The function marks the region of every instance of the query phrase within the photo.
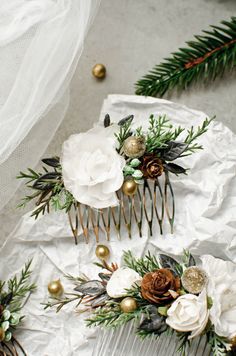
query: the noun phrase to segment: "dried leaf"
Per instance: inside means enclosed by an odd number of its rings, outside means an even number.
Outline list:
[[[142,322],[139,327],[140,330],[144,330],[150,332],[155,332],[156,334],[160,334],[167,330],[167,325],[164,318],[158,314],[151,314],[149,318],[145,318]]]
[[[47,165],[51,167],[54,167],[55,168],[60,166],[60,161],[59,157],[53,157],[51,158],[46,158],[42,159],[42,162]]]
[[[94,308],[105,305],[106,301],[110,299],[110,298],[107,293],[103,293],[105,294],[102,294],[93,300],[90,304],[92,308]]]
[[[164,168],[168,171],[175,174],[181,174],[186,173],[186,169],[176,164],[172,163],[166,163],[162,165],[165,167]]]
[[[118,123],[119,126],[123,126],[126,122],[131,121],[129,122],[133,121],[134,117],[134,115],[130,115],[120,120]]]
[[[87,282],[81,284],[81,285],[76,287],[74,290],[84,295],[95,296],[97,295],[98,296],[102,294],[106,291],[106,289],[102,283],[101,281],[96,280],[92,280]]]
[[[6,305],[10,303],[13,297],[13,293],[11,292],[5,295],[1,298],[1,305]]]
[[[55,180],[59,180],[61,177],[61,173],[57,172],[50,172],[41,176],[34,182],[33,187],[35,189],[41,190],[43,191],[51,189],[55,184]],[[50,182],[51,181],[53,182]]]
[[[196,262],[193,256],[190,254],[189,257],[188,267],[195,266],[196,264]]]
[[[163,160],[172,161],[176,159],[185,151],[188,146],[189,145],[183,142],[170,141],[168,144],[168,146],[164,151],[162,155]]]
[[[110,119],[110,115],[108,114],[106,114],[104,120],[104,126],[105,128],[110,126],[111,120]]]
[[[164,268],[166,268],[172,270],[174,274],[178,276],[180,275],[179,270],[179,263],[171,257],[163,254],[160,254],[159,257],[161,266]]]
[[[110,280],[111,274],[103,273],[102,272],[98,274],[101,279],[101,280],[106,282]]]

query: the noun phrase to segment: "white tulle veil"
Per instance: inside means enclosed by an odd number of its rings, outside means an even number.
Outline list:
[[[83,49],[84,39],[98,7],[100,0],[0,0],[0,7],[0,209],[7,203],[16,190],[19,183],[15,178],[19,171],[28,167],[36,165],[62,120],[67,109],[69,96],[69,84]]]

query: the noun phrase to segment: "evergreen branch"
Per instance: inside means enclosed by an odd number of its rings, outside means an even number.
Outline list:
[[[87,325],[88,326],[97,326],[102,325],[106,328],[115,328],[120,327],[130,321],[134,319],[139,321],[144,311],[140,308],[132,312],[128,313],[123,313],[120,308],[118,304],[117,303],[117,307],[111,307],[113,308],[106,307],[98,308],[90,318],[86,319]]]
[[[65,296],[62,298],[55,297],[51,297],[51,301],[50,301],[46,303],[42,303],[43,306],[44,304],[44,310],[47,310],[45,309],[56,307],[56,311],[57,313],[65,306],[70,303],[77,301],[76,308],[82,303],[84,297],[85,296],[80,294],[74,293],[65,293]]]
[[[28,282],[30,277],[31,277],[32,272],[30,269],[30,265],[31,267],[32,260],[30,260],[30,261],[26,263],[24,269],[22,270],[19,279],[16,275],[8,281],[8,293],[11,294],[11,298],[9,304],[12,312],[16,312],[20,310],[22,308],[24,300],[25,299],[27,294],[32,292],[36,289],[36,285],[34,283],[30,283]]]
[[[228,340],[225,338],[218,335],[213,331],[215,330],[210,330],[207,334],[207,338],[209,345],[210,343],[212,354],[212,356],[225,356],[227,355],[231,345],[230,345]]]
[[[186,89],[194,82],[202,80],[206,83],[213,80],[218,76],[223,75],[226,69],[231,70],[236,64],[236,17],[232,17],[229,21],[222,21],[222,26],[212,26],[212,31],[203,31],[203,35],[195,36],[195,41],[191,41],[187,42],[188,47],[179,49],[178,52],[174,52],[170,58],[165,59],[165,61],[156,66],[146,75],[136,83],[136,94],[148,96],[163,96],[166,92],[170,92],[175,88]]]
[[[160,266],[155,256],[151,256],[150,252],[143,258],[141,258],[137,259],[133,256],[131,251],[126,251],[128,252],[124,252],[124,262],[126,266],[134,270],[142,276],[143,276],[147,273],[160,268]]]
[[[209,119],[207,117],[203,122],[201,126],[198,126],[196,131],[195,132],[193,125],[188,131],[188,133],[184,141],[188,146],[184,152],[180,157],[182,157],[193,153],[194,151],[203,149],[202,145],[200,145],[197,143],[193,143],[193,142],[205,133],[208,129],[208,127],[210,124],[215,118],[215,116]]]
[[[23,172],[21,171],[17,177],[17,179],[27,179],[27,184],[28,184],[36,180],[40,177],[40,173],[38,173],[32,169],[30,168],[28,168],[28,172]]]
[[[146,139],[146,151],[148,152],[152,152],[158,149],[167,147],[169,141],[175,140],[184,130],[184,129],[179,126],[179,127],[173,130],[172,131],[173,126],[174,125],[170,124],[170,120],[165,116],[167,115],[160,116],[157,118],[154,117],[154,115],[151,115],[149,119],[150,125],[147,132]],[[140,132],[139,130],[139,134],[140,136]]]

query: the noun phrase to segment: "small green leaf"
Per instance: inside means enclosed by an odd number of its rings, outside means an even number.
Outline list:
[[[213,299],[211,297],[207,296],[207,308],[210,309],[212,308],[213,304]]]
[[[137,158],[133,159],[132,159],[130,163],[130,165],[133,169],[134,168],[138,167],[141,163],[141,161]]]
[[[163,316],[167,316],[168,307],[164,306],[160,306],[162,307],[158,307],[157,310],[159,314]]]
[[[132,177],[138,180],[143,178],[143,173],[139,170],[135,170],[132,175]]]

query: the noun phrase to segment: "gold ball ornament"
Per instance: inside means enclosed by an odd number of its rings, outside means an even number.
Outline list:
[[[121,309],[124,313],[128,313],[132,312],[136,310],[138,306],[136,300],[134,298],[130,297],[127,297],[125,298],[121,301],[120,306]]]
[[[0,328],[0,342],[4,341],[5,337],[5,332],[3,328]]]
[[[125,195],[130,196],[134,195],[137,191],[137,187],[138,187],[137,183],[132,179],[126,179],[123,184],[122,186],[122,190]]]
[[[104,245],[98,245],[96,248],[96,249],[95,253],[98,258],[102,260],[104,260],[108,258],[110,254],[110,251],[108,247]]]
[[[124,141],[123,150],[126,156],[130,158],[138,158],[144,155],[146,148],[145,140],[144,137],[130,136]]]
[[[231,345],[231,349],[234,349],[232,350],[236,349],[236,336],[234,336],[230,341]]]
[[[64,290],[64,289],[60,281],[61,280],[54,280],[56,281],[51,281],[48,285],[48,292],[54,297],[59,297],[63,294]]]
[[[106,75],[106,67],[102,64],[98,63],[97,65],[96,63],[92,69],[92,73],[95,78],[100,79],[104,79]]]

